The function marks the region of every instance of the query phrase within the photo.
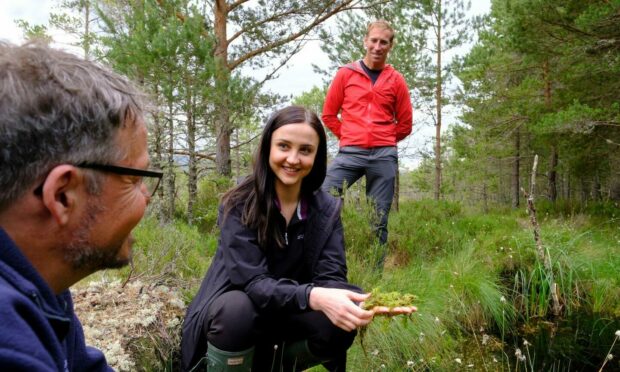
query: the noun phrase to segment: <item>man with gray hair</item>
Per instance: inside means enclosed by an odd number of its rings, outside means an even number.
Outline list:
[[[95,371],[111,369],[100,351],[85,345],[82,327],[74,312],[69,287],[97,270],[121,267],[131,259],[132,230],[140,220],[162,176],[161,172],[148,170],[147,133],[139,92],[124,78],[99,65],[37,43],[16,46],[0,41],[0,369],[10,371]]]

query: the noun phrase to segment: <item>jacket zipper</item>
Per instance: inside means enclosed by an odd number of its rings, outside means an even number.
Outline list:
[[[364,74],[368,80],[369,84],[370,92],[372,93],[372,97],[374,100],[374,93],[372,79],[365,72]],[[370,132],[372,129],[372,125],[368,125],[367,138],[366,142],[367,146],[370,146],[372,136]],[[370,115],[372,108],[372,100],[371,100],[368,105],[367,117],[369,117],[367,119],[370,124],[371,119]]]

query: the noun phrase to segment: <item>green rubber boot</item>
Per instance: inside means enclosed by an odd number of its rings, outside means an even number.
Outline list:
[[[207,342],[207,372],[224,372],[228,371],[245,372],[250,372],[251,370],[254,352],[254,346],[248,349],[243,351],[234,352],[224,351],[217,348],[211,344]]]
[[[304,370],[327,361],[329,359],[317,357],[310,351],[307,340],[300,340],[287,345],[286,342],[283,346],[282,367],[281,371],[285,372],[298,371],[304,371]]]

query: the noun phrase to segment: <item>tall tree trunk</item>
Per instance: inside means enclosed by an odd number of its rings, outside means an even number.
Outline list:
[[[588,187],[587,182],[583,175],[582,174],[580,181],[581,188],[580,192],[581,198],[581,204],[584,205],[587,203],[588,197]]]
[[[153,146],[151,153],[153,156],[153,166],[157,169],[162,169],[163,161],[163,146],[162,142],[163,138],[163,129],[161,126],[161,118],[159,115],[155,115],[153,119],[153,126],[154,130],[152,131],[153,141],[152,140]]]
[[[214,56],[215,58],[215,80],[217,111],[215,122],[216,136],[216,170],[218,174],[225,176],[231,176],[230,137],[231,133],[230,126],[230,108],[228,94],[229,81],[231,72],[228,63],[228,45],[226,24],[228,16],[228,6],[225,0],[215,0],[215,14],[214,28],[216,43]]]
[[[172,220],[175,211],[176,191],[175,187],[174,156],[174,109],[172,97],[169,97],[168,106],[168,119],[167,117],[168,125],[167,130],[168,134],[167,139],[168,140],[167,147],[167,164],[165,178],[166,178],[165,189],[166,200],[165,213],[166,214],[165,219],[167,223]]]
[[[457,172],[453,171],[452,173],[451,171],[451,175],[452,191],[453,189],[452,195],[452,199],[453,201],[457,201],[457,195],[461,194],[461,199],[459,200],[462,200],[462,193],[457,190]]]
[[[518,127],[515,132],[514,143],[514,157],[512,173],[512,205],[514,208],[518,208],[520,204],[520,130]]]
[[[441,197],[442,166],[441,161],[441,138],[442,116],[442,66],[441,58],[442,48],[441,44],[442,30],[441,28],[442,24],[442,0],[438,0],[437,25],[437,47],[436,56],[437,60],[436,73],[436,113],[437,117],[436,126],[435,153],[435,190],[434,194],[435,200],[439,200]]]
[[[503,203],[504,201],[504,195],[503,184],[502,175],[503,177],[502,170],[502,159],[501,157],[497,157],[497,175],[498,185],[497,189],[496,202]]]
[[[190,78],[186,75],[186,103],[185,101],[187,124],[187,142],[189,158],[188,169],[188,194],[187,217],[187,221],[189,225],[192,225],[194,221],[194,207],[197,195],[197,168],[196,137],[195,103],[192,88],[193,85]],[[186,72],[189,76],[191,72]]]
[[[558,155],[557,146],[552,145],[552,151],[550,159],[549,171],[548,178],[548,184],[549,198],[554,204],[557,198],[557,175]]]
[[[592,199],[595,201],[600,201],[601,199],[601,185],[599,173],[597,172],[594,177],[592,185],[592,190],[591,195],[592,193]]]
[[[550,166],[548,174],[548,195],[550,200],[555,203],[557,196],[557,174],[558,154],[557,147],[554,140],[552,139],[551,151]],[[543,64],[543,72],[544,90],[545,106],[550,112],[552,108],[552,82],[550,76],[550,69],[549,62],[547,59]]]
[[[558,176],[557,185],[557,197],[561,199],[564,194],[564,190],[565,184],[564,180],[565,176],[564,173],[558,173],[557,178]]]
[[[238,145],[240,144],[239,137],[239,130],[235,130],[234,135],[235,133],[236,151],[235,149],[236,157],[236,176],[238,179],[241,175],[241,146]]]
[[[157,111],[153,116],[154,129],[151,133],[153,146],[152,150],[153,158],[153,166],[158,169],[163,169],[164,128],[162,122],[161,112]],[[160,204],[158,211],[158,218],[160,222],[165,222],[165,212],[161,205],[164,199],[164,192],[163,187],[159,187],[157,191],[158,200]],[[159,98],[159,81],[156,81],[155,86],[155,96]]]
[[[571,178],[569,168],[566,172],[566,179],[565,194],[565,198],[570,202],[572,197]]]
[[[610,182],[609,180],[610,188],[610,192],[609,196],[610,200],[617,202],[620,201],[620,157],[616,151],[615,154],[611,154],[609,163],[610,169]]]

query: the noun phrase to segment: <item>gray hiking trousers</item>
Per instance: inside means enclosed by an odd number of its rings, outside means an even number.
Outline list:
[[[374,227],[380,245],[386,245],[388,233],[387,228],[388,217],[394,193],[396,173],[398,168],[398,155],[396,146],[369,148],[365,148],[354,146],[343,146],[339,151],[336,157],[328,169],[326,178],[321,188],[329,192],[335,188],[340,195],[343,191],[343,185],[350,186],[363,176],[366,176],[366,194],[368,198],[375,202],[378,221]],[[385,255],[384,251],[381,263]]]

